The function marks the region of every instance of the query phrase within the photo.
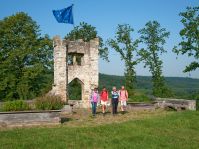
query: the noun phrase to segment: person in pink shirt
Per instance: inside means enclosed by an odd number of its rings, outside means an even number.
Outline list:
[[[92,113],[94,117],[96,114],[97,103],[99,102],[99,97],[100,99],[99,95],[97,87],[96,89],[95,87],[91,94],[90,100],[92,107]]]
[[[120,92],[119,90],[120,96],[121,110],[123,113],[126,109],[128,98],[128,91],[124,88],[126,87],[122,86]]]

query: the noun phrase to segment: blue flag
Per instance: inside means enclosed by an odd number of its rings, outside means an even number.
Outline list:
[[[72,9],[73,5],[72,5],[68,7],[60,10],[53,10],[53,14],[55,17],[58,23],[65,23],[74,24],[73,16]]]

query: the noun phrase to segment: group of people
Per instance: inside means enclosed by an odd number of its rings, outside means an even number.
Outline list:
[[[107,87],[103,87],[102,91],[99,93],[98,89],[96,87],[92,92],[90,98],[91,108],[92,106],[92,113],[94,117],[96,114],[96,109],[99,102],[102,106],[102,111],[103,115],[105,115],[106,111],[109,101],[109,93],[106,88]],[[117,114],[118,103],[120,103],[121,107],[122,114],[123,113],[127,110],[126,109],[128,97],[128,92],[123,85],[122,87],[121,85],[121,89],[119,90],[118,91],[114,85],[111,92],[111,99],[112,109],[112,113],[113,115]]]

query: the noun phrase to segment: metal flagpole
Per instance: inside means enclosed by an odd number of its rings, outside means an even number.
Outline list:
[[[66,42],[66,102],[67,104],[69,99],[68,88],[68,42]]]
[[[72,4],[72,10],[73,22],[73,27],[75,28],[74,15],[74,4]]]
[[[66,23],[73,24],[73,27],[75,27],[74,23],[73,14],[73,8],[74,4],[72,4],[72,7],[70,6],[66,8],[59,10],[54,10],[52,11],[54,16],[58,23]],[[69,99],[68,86],[68,46],[69,42],[67,40],[66,42],[66,46],[65,44],[66,48],[66,102],[67,104]],[[72,16],[72,21],[71,19]],[[60,15],[61,14],[63,15]]]
[[[66,48],[66,103],[68,103],[69,98],[69,94],[68,90],[69,86],[68,81],[68,43],[67,41]],[[73,23],[73,27],[75,27],[74,23],[74,19],[73,14],[74,4],[72,4],[72,11]]]

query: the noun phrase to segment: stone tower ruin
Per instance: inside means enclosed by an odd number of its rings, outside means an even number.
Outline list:
[[[81,85],[82,91],[82,99],[80,102],[82,107],[88,107],[88,101],[91,91],[94,87],[98,87],[99,72],[98,67],[98,53],[99,39],[97,38],[93,39],[88,42],[84,42],[83,40],[70,41],[66,40],[62,40],[59,36],[55,36],[53,39],[54,53],[54,82],[53,87],[51,91],[53,94],[61,96],[61,97],[63,101],[67,101],[66,91],[67,87],[67,78],[69,83],[76,78]],[[68,78],[67,77],[66,72],[66,68],[68,62]],[[66,60],[67,53],[66,48],[68,48],[68,61],[67,63]]]

